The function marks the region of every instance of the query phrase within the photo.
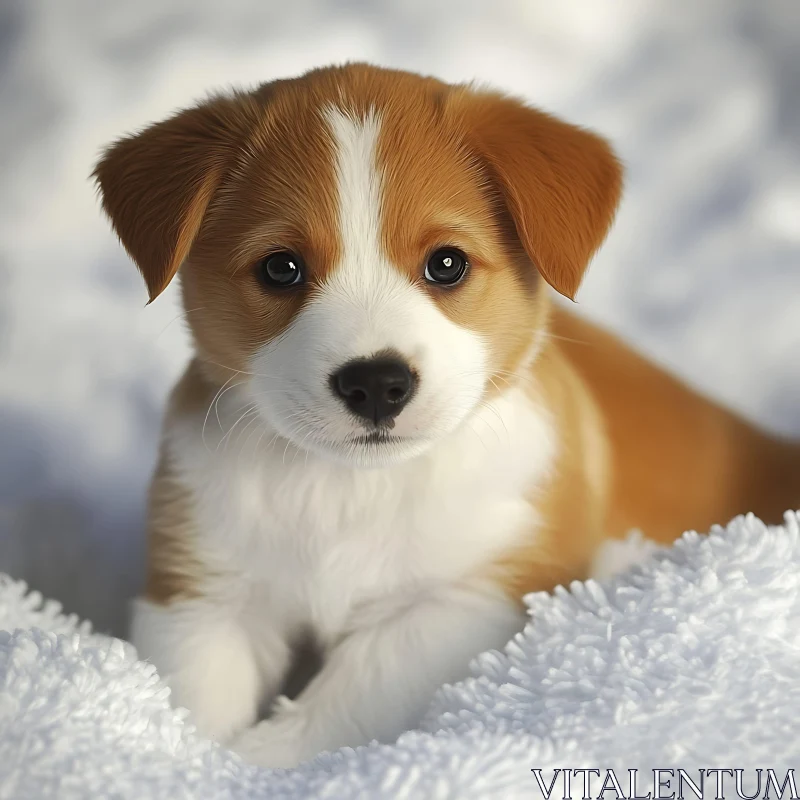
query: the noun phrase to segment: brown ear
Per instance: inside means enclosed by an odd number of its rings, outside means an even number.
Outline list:
[[[145,280],[151,302],[166,288],[188,254],[212,197],[243,141],[251,118],[252,106],[245,98],[220,98],[179,113],[136,134],[120,139],[105,151],[93,174],[102,196],[103,207],[122,243],[139,268]]]
[[[524,249],[547,282],[563,295],[573,299],[592,256],[603,240],[613,219],[621,193],[622,169],[608,143],[600,137],[498,94],[460,89],[454,99],[472,143],[502,195]]]

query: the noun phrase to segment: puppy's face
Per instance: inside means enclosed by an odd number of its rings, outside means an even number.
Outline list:
[[[298,446],[358,465],[381,465],[413,457],[462,423],[486,395],[504,388],[534,352],[545,325],[545,280],[570,297],[611,219],[619,190],[619,168],[602,140],[504,98],[407,74],[356,65],[314,72],[297,80],[272,83],[254,93],[211,101],[114,145],[96,169],[106,209],[156,297],[180,267],[184,299],[200,357],[224,381],[234,371],[247,381],[251,399],[274,430]]]

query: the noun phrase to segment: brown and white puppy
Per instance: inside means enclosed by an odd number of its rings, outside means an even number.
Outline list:
[[[464,677],[472,656],[503,645],[525,624],[522,595],[584,578],[600,541],[637,526],[661,542],[750,510],[772,520],[799,498],[800,462],[796,449],[769,439],[651,366],[608,335],[551,305],[549,286],[571,299],[613,218],[621,187],[621,168],[604,140],[500,94],[354,63],[204,102],[112,145],[95,169],[105,208],[155,300],[179,270],[197,355],[172,394],[151,494],[147,585],[135,611],[131,635],[142,656],[152,659],[201,730],[265,765],[288,766],[335,747],[391,739],[417,722],[438,685]],[[294,701],[280,695],[298,647],[310,641],[322,652],[322,667]],[[275,700],[271,717],[254,727],[261,706]]]

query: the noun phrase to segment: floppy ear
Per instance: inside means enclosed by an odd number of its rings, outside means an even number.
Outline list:
[[[455,101],[470,140],[500,192],[513,220],[521,245],[546,281],[561,294],[573,300],[592,255],[603,241],[613,219],[621,193],[622,169],[608,143],[593,133],[566,123],[515,100],[492,92],[477,92],[464,88],[456,94]]]
[[[103,207],[122,243],[137,265],[145,280],[151,302],[167,287],[189,252],[213,195],[245,138],[251,117],[252,105],[244,98],[220,97],[179,113],[136,134],[120,139],[105,151],[92,174],[101,192]]]

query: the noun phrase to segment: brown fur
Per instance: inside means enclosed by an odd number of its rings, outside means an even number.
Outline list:
[[[384,173],[384,196],[382,242],[391,263],[425,289],[450,319],[479,333],[491,345],[494,370],[492,392],[504,387],[531,348],[546,315],[546,297],[524,252],[509,234],[507,216],[499,213],[498,189],[488,180],[486,166],[473,144],[472,133],[463,121],[464,110],[446,95],[441,103],[424,103],[410,109],[398,100],[384,105],[378,160]],[[429,254],[444,246],[457,246],[470,257],[470,277],[454,288],[426,284],[421,277]]]
[[[339,255],[336,184],[332,146],[321,110],[332,105],[358,117],[377,109],[382,121],[377,157],[383,176],[382,242],[391,264],[425,289],[450,319],[480,334],[490,345],[494,369],[487,395],[519,380],[552,416],[558,437],[558,458],[549,482],[530,494],[542,525],[486,569],[513,596],[585,576],[595,548],[605,535],[619,536],[635,525],[660,541],[669,541],[689,527],[701,530],[750,509],[771,522],[800,499],[800,455],[796,447],[776,441],[694,393],[602,331],[558,308],[552,314],[544,280],[568,298],[574,296],[588,263],[612,221],[621,190],[621,169],[608,144],[598,137],[499,94],[359,64],[314,71],[294,80],[273,82],[253,92],[210,101],[120,141],[108,150],[95,171],[107,213],[146,281],[152,301],[179,271],[198,358],[176,391],[172,411],[179,415],[194,402],[210,403],[215,389],[247,366],[253,351],[282,332],[336,266]],[[164,452],[151,494],[149,597],[164,602],[190,593],[202,567],[191,560],[192,500],[180,485]],[[256,280],[254,266],[268,254],[286,248],[301,254],[308,271],[304,287],[286,292],[267,292]],[[428,253],[445,245],[461,247],[471,260],[468,279],[451,289],[425,285],[421,278]],[[549,323],[558,338],[547,337]]]
[[[451,102],[500,191],[513,221],[518,238],[533,263],[545,279],[562,295],[573,298],[579,286],[588,262],[604,239],[615,214],[621,191],[621,168],[608,144],[600,137],[524,105],[516,100],[491,92],[476,92],[461,86],[455,90]]]
[[[182,483],[178,472],[172,463],[167,447],[162,443],[157,466],[150,490],[147,535],[147,563],[144,596],[151,601],[162,604],[198,596],[202,582],[206,576],[206,567],[194,557],[192,543],[196,533],[193,512],[194,500],[189,489]],[[167,425],[176,418],[200,409],[204,412],[213,396],[196,362],[192,362],[172,393],[167,414]]]
[[[489,566],[488,574],[503,586],[510,596],[520,599],[529,592],[545,590],[587,578],[592,557],[605,535],[605,516],[609,485],[609,463],[608,442],[604,434],[602,420],[578,373],[553,343],[544,346],[527,384],[532,400],[549,411],[552,417],[558,444],[556,464],[549,481],[530,493],[530,500],[540,519],[534,533]]]
[[[753,512],[767,522],[778,523],[786,509],[800,506],[800,447],[764,434],[727,410],[697,394],[670,375],[641,357],[611,334],[560,308],[553,318],[553,333],[563,338],[556,340],[559,351],[572,363],[601,411],[608,440],[612,443],[611,488],[605,531],[619,537],[632,527],[641,527],[648,537],[667,543],[684,530],[706,531],[713,524],[726,522],[739,513]]]

